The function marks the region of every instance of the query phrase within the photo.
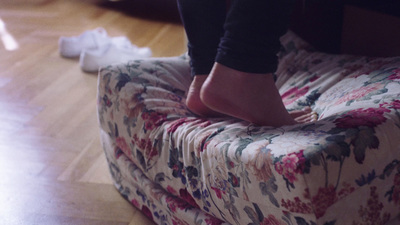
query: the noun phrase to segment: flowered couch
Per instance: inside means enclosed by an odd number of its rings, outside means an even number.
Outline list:
[[[281,38],[284,48],[279,54],[280,59],[276,82],[288,110],[294,110],[309,106],[320,115],[317,122],[276,128],[258,126],[232,118],[200,118],[191,113],[185,105],[185,97],[191,81],[189,64],[186,56],[138,60],[102,68],[99,73],[98,96],[98,113],[102,143],[116,188],[131,203],[157,224],[248,224],[323,225],[400,224],[398,217],[400,210],[400,58],[374,58],[345,55],[331,55],[315,51],[291,31]]]

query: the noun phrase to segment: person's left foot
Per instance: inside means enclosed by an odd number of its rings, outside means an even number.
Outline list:
[[[207,78],[208,75],[196,75],[193,80],[189,88],[188,93],[186,100],[186,104],[189,109],[194,113],[200,116],[208,117],[212,117],[223,116],[223,115],[217,112],[212,110],[208,107],[204,105],[200,98],[200,91],[202,87],[203,84]]]

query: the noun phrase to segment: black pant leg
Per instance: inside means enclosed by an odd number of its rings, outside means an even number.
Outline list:
[[[201,74],[209,74],[213,66],[219,43],[224,31],[223,26],[226,16],[226,0],[178,0],[178,7],[188,40],[188,52],[191,59],[192,75]]]
[[[231,68],[241,71],[253,73],[271,73],[276,71],[278,60],[276,55],[281,46],[279,39],[287,30],[288,26],[290,14],[294,0],[233,0],[232,4],[229,10],[224,27],[225,31],[224,36],[221,40],[217,54],[216,61]]]

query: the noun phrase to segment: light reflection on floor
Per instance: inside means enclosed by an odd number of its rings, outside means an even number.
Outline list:
[[[18,43],[13,36],[9,33],[3,20],[0,17],[0,37],[5,49],[9,51],[13,51],[18,49],[19,48],[19,44]]]

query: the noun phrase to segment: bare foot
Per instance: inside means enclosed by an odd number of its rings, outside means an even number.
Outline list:
[[[272,74],[263,74],[247,73],[235,70],[215,62],[213,69],[202,86],[200,96],[203,103],[211,109],[215,111],[251,122],[260,125],[279,127],[279,126],[296,124],[296,122],[288,112],[284,106],[280,95],[275,85]]]
[[[295,110],[288,113],[292,116],[292,118],[298,123],[304,123],[313,122],[317,121],[318,117],[318,114],[311,109],[311,108],[307,106],[301,110]]]
[[[186,99],[186,104],[189,109],[194,113],[201,116],[210,117],[221,116],[223,115],[219,113],[212,110],[203,104],[200,98],[200,91],[203,84],[207,78],[208,75],[196,75],[193,80],[190,86],[188,91],[188,95]]]

